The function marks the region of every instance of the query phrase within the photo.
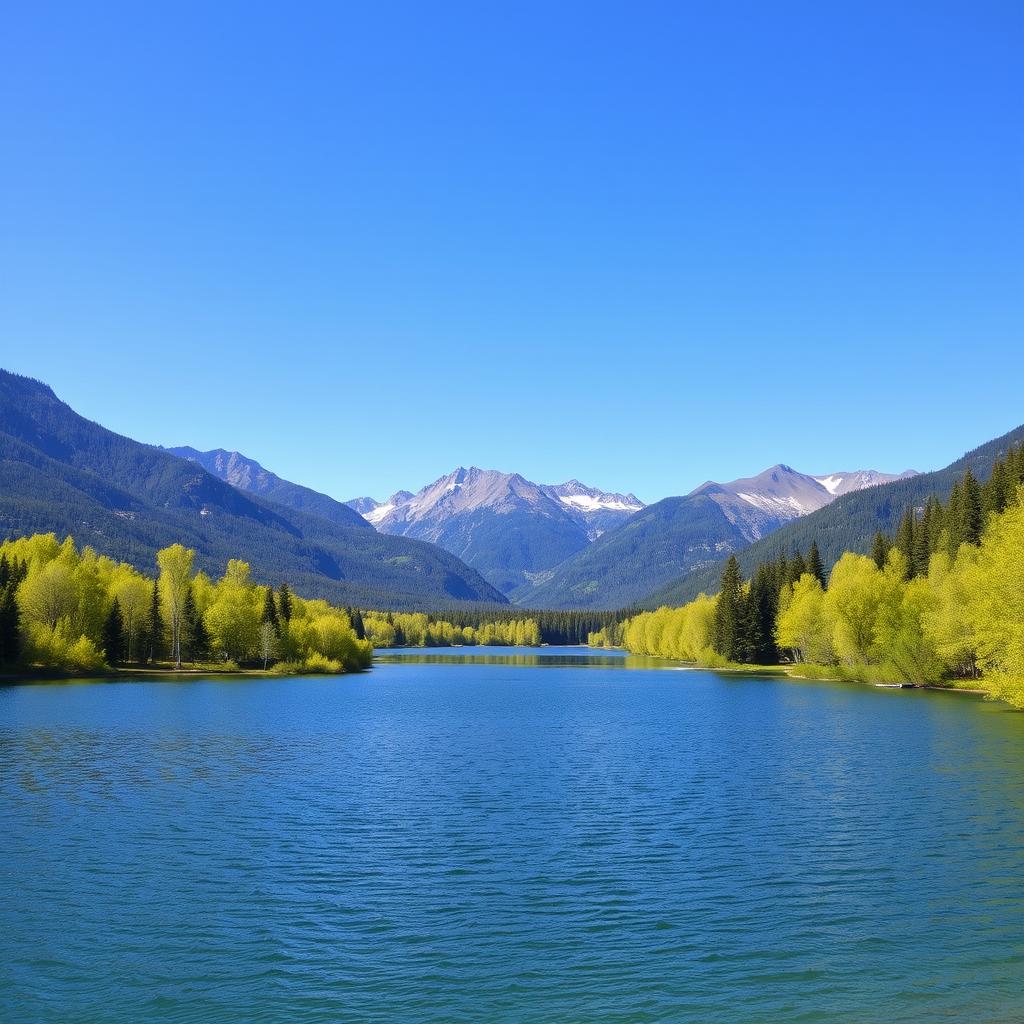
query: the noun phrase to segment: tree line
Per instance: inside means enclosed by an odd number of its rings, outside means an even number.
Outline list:
[[[437,619],[452,623],[456,627],[478,629],[486,623],[501,623],[523,618],[536,622],[540,643],[556,646],[569,645],[587,645],[590,635],[619,621],[630,612],[570,610],[542,610],[493,606],[485,608],[451,608],[437,613]]]
[[[232,558],[218,581],[193,569],[195,552],[176,543],[156,553],[157,576],[151,579],[126,562],[116,562],[87,546],[79,550],[70,536],[61,543],[52,532],[0,543],[0,665],[33,666],[79,672],[119,666],[156,666],[180,668],[185,665],[249,666],[286,672],[344,672],[369,667],[373,646],[354,628],[353,613],[322,601],[299,598],[284,582],[276,589],[253,582],[248,564]]]
[[[944,502],[932,495],[921,507],[906,509],[893,536],[876,533],[870,556],[846,551],[827,575],[814,541],[806,555],[798,553],[759,565],[746,581],[734,556],[727,561],[716,596],[701,595],[682,607],[640,613],[592,634],[593,645],[620,645],[635,653],[669,657],[710,665],[798,663],[822,667],[843,676],[921,683],[983,678],[985,687],[999,697],[1024,708],[1024,448],[1021,444],[995,462],[990,478],[982,485],[968,469]]]
[[[482,618],[473,625],[461,625],[423,613],[379,612],[368,611],[358,613],[362,627],[375,648],[468,646],[483,645],[537,647],[542,643],[537,620],[530,618],[505,618],[494,620]]]

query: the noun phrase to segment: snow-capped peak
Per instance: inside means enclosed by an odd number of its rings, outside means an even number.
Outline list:
[[[843,494],[914,474],[912,470],[898,475],[869,470],[810,476],[780,463],[753,477],[739,479],[723,484],[708,481],[691,494],[705,494],[721,506],[729,520],[741,524],[745,533],[751,541],[783,523],[818,510]]]
[[[544,485],[542,489],[564,504],[583,513],[597,513],[603,511],[623,513],[631,513],[639,511],[646,506],[632,493],[626,494],[606,492],[590,487],[577,480],[573,479],[558,485]]]

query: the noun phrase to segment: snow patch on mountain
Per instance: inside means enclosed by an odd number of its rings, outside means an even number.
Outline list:
[[[861,470],[850,472],[838,472],[822,476],[817,476],[813,478],[823,485],[834,497],[897,480],[919,475],[913,470],[907,470],[898,474],[885,473],[874,470]]]
[[[365,512],[361,513],[366,520],[375,526],[379,524],[396,506],[391,502],[379,504]]]
[[[792,518],[808,514],[812,511],[817,510],[815,506],[802,503],[796,498],[792,496],[783,497],[760,494],[750,494],[738,491],[736,496],[754,507],[770,513],[774,513],[786,518]]]
[[[914,474],[912,470],[901,474],[888,474],[873,470],[836,473],[814,476],[802,473],[785,464],[777,464],[755,476],[720,484],[709,481],[691,493],[704,494],[719,505],[730,522],[738,526],[746,538],[752,542],[791,520],[807,515],[829,504],[843,494]]]
[[[814,477],[820,483],[833,495],[837,495],[844,481],[844,475],[832,475],[823,477]]]
[[[582,494],[574,494],[570,495],[559,495],[559,500],[565,504],[576,508],[584,512],[594,512],[602,510],[629,512],[639,511],[644,505],[638,504],[630,504],[623,500],[611,500],[603,499],[597,496]]]

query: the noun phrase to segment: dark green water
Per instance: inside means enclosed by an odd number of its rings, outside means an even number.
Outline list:
[[[65,1022],[739,1022],[1024,1021],[1024,716],[970,697],[667,670],[608,656],[501,651],[479,664],[431,654],[340,679],[211,681],[9,686],[0,691],[0,1020]]]

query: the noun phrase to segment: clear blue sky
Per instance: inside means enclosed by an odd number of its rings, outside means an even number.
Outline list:
[[[240,449],[281,474],[344,498],[418,487],[461,463],[514,470],[547,483],[571,477],[653,499],[785,461],[805,470],[931,468],[1024,421],[1024,5],[1018,2],[782,3],[322,3],[15,4],[6,10],[0,42],[0,289],[0,365],[44,379],[78,410],[142,441]]]

